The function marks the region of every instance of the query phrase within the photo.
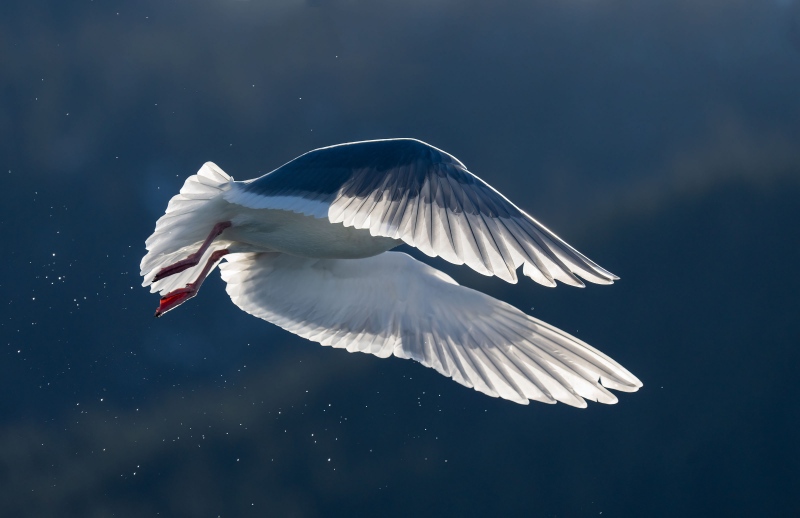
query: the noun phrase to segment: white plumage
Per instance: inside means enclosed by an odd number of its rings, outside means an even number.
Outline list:
[[[233,302],[247,312],[320,344],[387,357],[411,358],[481,392],[525,404],[531,400],[585,407],[585,399],[606,403],[618,401],[606,388],[632,392],[643,386],[638,379],[614,361],[587,344],[500,301],[460,285],[441,272],[391,248],[404,242],[428,254],[516,283],[516,269],[543,285],[554,286],[556,280],[582,287],[580,279],[608,285],[618,278],[586,258],[470,172],[455,157],[415,139],[395,139],[344,144],[312,151],[257,179],[237,183],[211,162],[204,165],[173,198],[146,244],[148,251],[141,264],[142,284],[163,295],[157,317],[195,296],[205,276],[224,258],[222,274]]]

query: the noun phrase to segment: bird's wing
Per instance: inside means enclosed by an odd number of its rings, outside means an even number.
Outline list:
[[[221,266],[222,274],[233,302],[246,312],[271,322],[293,333],[325,345],[387,357],[411,358],[466,386],[487,394],[525,404],[531,399],[551,403],[559,401],[578,407],[586,407],[585,399],[612,404],[618,400],[604,387],[633,392],[643,384],[616,362],[587,344],[496,299],[460,285],[443,273],[402,253],[387,252],[370,258],[345,260],[300,258],[277,253],[231,254]]]
[[[399,239],[432,257],[439,256],[454,264],[466,264],[484,275],[495,275],[509,282],[517,282],[516,270],[521,264],[525,275],[546,286],[555,286],[555,280],[578,286],[584,285],[578,277],[594,283],[609,284],[618,278],[580,253],[472,173],[457,158],[422,142],[410,138],[345,144],[312,151],[253,181],[237,183],[225,195],[226,200],[249,207],[285,209],[318,217],[328,217],[331,222],[368,230],[374,235]]]

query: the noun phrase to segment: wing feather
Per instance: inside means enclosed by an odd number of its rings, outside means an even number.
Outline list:
[[[413,359],[462,384],[492,396],[523,403],[533,400],[548,402],[560,401],[578,407],[586,406],[585,399],[613,404],[617,398],[605,388],[635,392],[642,383],[617,363],[585,343],[502,302],[458,284],[446,275],[402,253],[389,252],[374,257],[348,260],[300,258],[274,253],[228,255],[221,268],[231,299],[244,310],[299,335],[322,344],[383,357],[391,355]]]
[[[465,264],[485,275],[495,275],[509,282],[517,282],[516,269],[523,265],[523,274],[546,286],[553,286],[556,280],[575,286],[583,286],[581,279],[600,284],[611,284],[617,277],[588,259],[471,172],[452,155],[415,139],[393,139],[350,143],[314,150],[255,180],[232,183],[232,188],[224,194],[227,201],[253,208],[279,208],[327,218],[332,222],[369,230],[372,235],[400,239],[430,256],[440,256],[454,264]],[[296,204],[286,201],[293,197],[299,200]]]

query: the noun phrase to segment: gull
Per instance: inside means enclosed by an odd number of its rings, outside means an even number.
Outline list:
[[[618,400],[608,389],[635,392],[643,383],[618,363],[586,343],[499,300],[458,284],[448,275],[404,253],[389,251],[404,243],[455,264],[465,264],[479,273],[516,283],[518,268],[535,282],[552,288],[557,282],[582,287],[584,281],[608,285],[619,278],[587,258],[471,172],[456,157],[416,139],[403,138],[346,143],[309,151],[259,178],[237,182],[211,161],[186,180],[146,242],[147,253],[141,261],[143,284],[161,295],[157,318],[195,296],[207,275],[219,265],[228,295],[239,308],[295,334],[324,345],[386,357],[410,358],[482,393],[523,404],[533,401],[587,407],[586,400],[609,404]]]

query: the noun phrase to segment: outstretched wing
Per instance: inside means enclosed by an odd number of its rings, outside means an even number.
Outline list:
[[[411,358],[466,386],[487,394],[525,404],[530,400],[552,403],[559,401],[578,407],[586,407],[584,399],[613,404],[618,400],[604,387],[633,392],[643,384],[616,362],[577,338],[523,313],[512,306],[481,293],[459,285],[445,274],[402,253],[388,252],[370,258],[345,260],[300,258],[277,253],[231,254],[221,266],[222,274],[233,302],[245,311],[303,337],[325,345],[387,357]]]
[[[331,222],[368,230],[374,235],[399,239],[432,257],[439,256],[455,264],[466,264],[484,275],[495,275],[509,282],[517,282],[516,269],[521,265],[525,275],[546,286],[555,286],[554,279],[576,286],[584,286],[579,277],[594,283],[609,284],[618,278],[599,266],[566,243],[468,170],[459,160],[443,151],[415,139],[393,139],[345,144],[310,151],[261,178],[246,182],[236,182],[224,196],[228,201],[249,207],[283,209],[320,217],[328,217]]]

